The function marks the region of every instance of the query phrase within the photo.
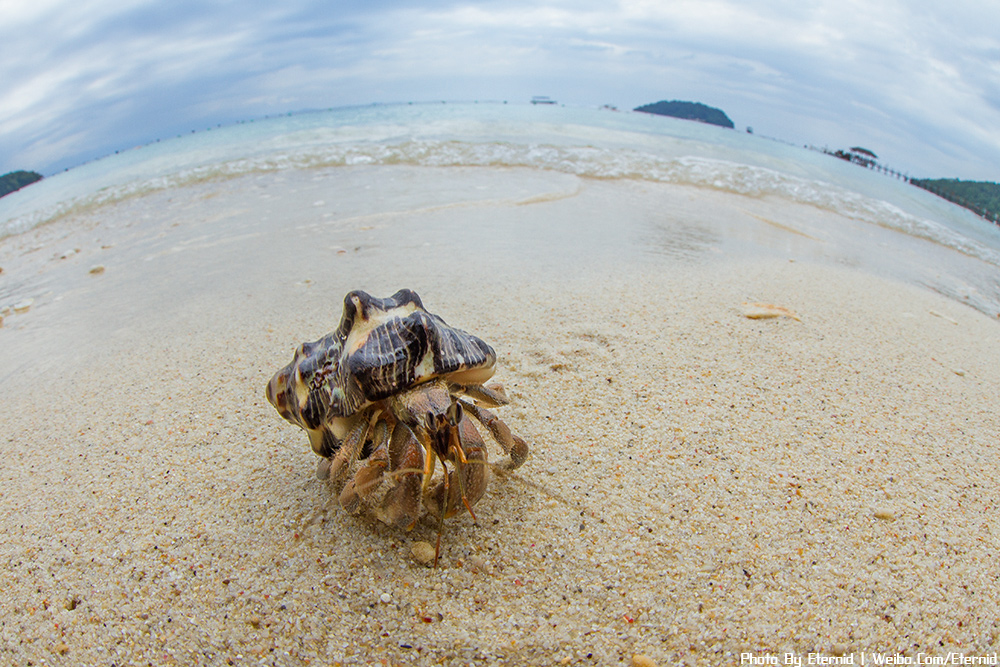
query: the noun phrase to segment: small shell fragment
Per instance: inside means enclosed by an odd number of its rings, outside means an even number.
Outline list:
[[[27,312],[33,304],[34,300],[29,298],[14,304],[13,309],[14,313],[23,313]]]
[[[632,667],[657,667],[656,663],[653,659],[646,655],[642,654],[636,654],[632,656]]]
[[[90,268],[89,271],[90,274],[95,275],[103,274],[105,270],[104,265],[99,264]]]
[[[875,518],[886,521],[891,521],[895,520],[895,513],[889,509],[883,508],[879,508],[874,511]]]
[[[425,565],[430,565],[434,559],[436,551],[434,546],[425,541],[418,541],[413,544],[411,548],[411,556],[418,562]]]
[[[469,557],[469,566],[472,572],[490,573],[492,568],[487,560],[480,555],[476,554]]]
[[[787,317],[797,321],[801,321],[800,317],[793,311],[787,308],[773,304],[763,303],[743,303],[742,310],[744,316],[749,319],[767,319],[781,317]]]
[[[948,322],[954,325],[958,325],[958,321],[948,316],[933,310],[928,310],[929,314],[936,317],[943,319]]]

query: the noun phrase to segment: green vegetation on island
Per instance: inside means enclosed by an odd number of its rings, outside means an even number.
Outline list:
[[[16,171],[0,176],[0,198],[10,193],[20,189],[32,183],[42,179],[42,175],[35,172],[25,171]]]
[[[1000,184],[992,182],[964,181],[957,179],[911,179],[912,184],[927,190],[941,197],[966,208],[989,220],[1000,223]]]
[[[735,125],[722,110],[699,103],[698,102],[676,101],[662,101],[637,107],[635,111],[667,116],[688,120],[694,120],[732,129]]]

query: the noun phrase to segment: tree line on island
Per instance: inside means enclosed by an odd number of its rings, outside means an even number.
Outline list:
[[[41,174],[31,171],[15,171],[0,176],[0,198],[10,193],[20,189],[43,178]]]
[[[1000,184],[993,182],[965,181],[957,179],[910,179],[910,183],[961,206],[994,223],[1000,224]]]
[[[866,149],[859,147],[853,147],[847,150],[823,151],[828,154],[853,163],[897,178],[901,178],[912,185],[926,190],[938,196],[967,209],[989,221],[1000,224],[1000,184],[992,182],[964,181],[957,179],[923,179],[911,178],[877,162],[877,155]]]
[[[696,102],[672,100],[674,101],[662,101],[637,107],[635,111],[678,118],[686,120],[693,120],[731,129],[735,127],[729,117],[720,109]]]

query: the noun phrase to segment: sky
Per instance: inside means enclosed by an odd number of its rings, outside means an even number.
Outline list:
[[[158,139],[278,113],[380,102],[451,100],[506,100],[514,104],[545,94],[567,105],[633,107],[660,100],[698,101],[724,110],[740,130],[752,125],[756,134],[832,149],[863,146],[878,154],[883,164],[914,176],[1000,181],[1000,3],[981,0],[626,0],[454,1],[446,0],[215,0],[29,0],[0,0],[0,173],[24,168],[49,175],[100,156]]]

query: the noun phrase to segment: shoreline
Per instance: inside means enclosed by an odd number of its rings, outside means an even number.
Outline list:
[[[110,207],[0,246],[43,246],[12,263],[4,278],[29,277],[53,292],[0,328],[4,445],[0,515],[6,540],[0,657],[56,663],[303,664],[371,660],[506,664],[626,664],[635,653],[659,663],[735,664],[741,653],[993,653],[998,633],[990,612],[1000,600],[993,519],[1000,497],[994,462],[1000,373],[1000,330],[992,318],[928,290],[822,260],[825,244],[765,222],[748,229],[724,217],[740,209],[800,230],[799,209],[691,189],[598,183],[528,170],[455,170],[447,192],[420,190],[422,171],[381,169],[400,181],[377,195],[352,194],[375,170],[270,175],[176,191]],[[466,515],[446,521],[440,568],[429,570],[408,556],[414,541],[434,541],[436,527],[422,523],[408,534],[347,515],[318,480],[306,436],[280,418],[263,397],[264,384],[300,344],[336,327],[344,292],[357,287],[385,297],[400,287],[413,287],[431,312],[493,344],[499,355],[497,377],[513,400],[497,413],[532,445],[532,457],[513,474],[495,476],[477,508],[478,526]],[[777,303],[801,318],[747,319],[744,302]],[[644,211],[663,208],[682,222],[699,212],[708,226],[647,223]],[[607,230],[610,210],[620,211],[624,222]],[[64,241],[82,250],[63,260]]]

